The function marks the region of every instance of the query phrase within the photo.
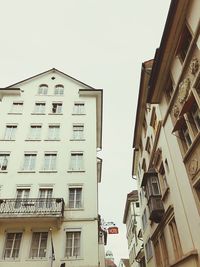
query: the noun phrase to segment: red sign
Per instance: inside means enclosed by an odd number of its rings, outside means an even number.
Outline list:
[[[118,228],[119,227],[109,227],[108,230],[108,234],[118,234],[119,233]]]

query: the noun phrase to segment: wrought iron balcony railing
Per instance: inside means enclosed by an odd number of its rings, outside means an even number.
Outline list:
[[[0,218],[13,217],[17,216],[18,217],[62,217],[64,212],[64,200],[61,198],[29,198],[25,199],[0,199]]]

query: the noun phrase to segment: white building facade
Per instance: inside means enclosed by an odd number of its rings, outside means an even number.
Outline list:
[[[101,161],[96,155],[97,149],[101,149],[102,99],[102,90],[95,89],[55,69],[45,72],[0,90],[0,190],[0,266],[4,267],[43,266],[90,266],[95,267],[99,265],[98,224],[98,184],[101,179]]]

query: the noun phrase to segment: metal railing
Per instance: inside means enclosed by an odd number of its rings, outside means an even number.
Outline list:
[[[61,198],[28,198],[24,199],[0,199],[0,216],[1,218],[6,217],[16,217],[14,216],[21,217],[27,217],[25,216],[32,217],[40,217],[44,216],[49,217],[62,217],[64,212],[64,200]]]

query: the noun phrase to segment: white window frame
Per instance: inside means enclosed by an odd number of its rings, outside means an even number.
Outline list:
[[[48,85],[46,84],[41,84],[40,86],[39,84],[38,91],[38,95],[47,95],[48,93]]]
[[[7,124],[5,129],[4,138],[2,139],[7,140],[15,140],[16,133],[17,129],[17,124]],[[11,130],[8,130],[9,129]]]
[[[40,124],[31,124],[30,127],[29,131],[28,140],[40,140],[41,138],[42,125]],[[35,132],[31,129],[38,129],[36,130],[35,131]]]
[[[79,185],[72,185],[74,186],[69,186],[68,189],[68,208],[71,209],[79,209],[83,208],[83,187]],[[77,191],[80,190],[80,199],[77,199]],[[71,191],[74,190],[74,191],[71,201],[70,198],[71,196],[70,191]],[[80,202],[79,204],[77,203]]]
[[[45,152],[44,157],[44,161],[43,170],[46,171],[55,171],[57,166],[57,152]],[[48,165],[47,162],[47,155],[48,157]]]
[[[35,102],[34,111],[35,114],[44,114],[45,112],[46,103],[44,102]]]
[[[25,152],[24,155],[24,160],[22,170],[27,171],[34,171],[36,166],[36,162],[37,154],[36,152]],[[26,157],[27,157],[30,156],[29,158],[28,167],[29,168],[25,168],[25,163]],[[33,160],[34,158],[34,162]]]
[[[6,259],[19,259],[20,255],[20,250],[23,234],[23,232],[19,231],[19,232],[17,231],[15,232],[7,232],[5,237],[4,248],[3,253],[3,257],[4,261]],[[20,240],[19,244],[18,251],[17,257],[14,256],[13,258],[13,252],[17,243],[16,240],[16,236],[17,234],[21,234]],[[6,248],[6,244],[8,239],[8,235],[9,235],[12,234],[14,235],[14,239],[13,237],[12,242],[11,248],[10,248]],[[10,256],[8,257],[5,256],[6,252],[6,250],[10,250],[11,249],[10,254]]]
[[[52,114],[62,114],[63,104],[62,102],[52,102],[51,113]]]
[[[58,124],[49,124],[48,129],[48,138],[46,139],[51,140],[59,140],[60,138],[60,125]]]
[[[83,102],[75,102],[74,105],[73,110],[73,114],[76,115],[84,115],[85,113],[85,103]]]
[[[65,258],[73,259],[80,258],[82,253],[81,249],[82,247],[82,230],[80,228],[74,229],[65,229],[65,250],[64,254]],[[70,247],[71,249],[71,251],[69,255],[67,255],[67,234],[69,234],[72,233],[72,240],[71,244],[72,243]],[[75,234],[78,233],[79,233],[79,253],[77,256],[74,250],[75,248],[75,241],[74,243],[75,239]]]
[[[55,85],[54,90],[54,95],[60,96],[64,95],[64,85],[60,84],[56,84],[58,85]]]
[[[34,231],[32,234],[32,236],[30,248],[29,258],[34,259],[43,259],[47,258],[48,243],[49,235],[48,231]],[[45,256],[40,256],[41,248],[42,234],[43,234],[45,233],[47,234],[46,241],[46,247],[41,249],[44,249]],[[38,233],[40,234],[39,237],[38,247],[36,248],[33,247],[33,242],[34,234],[38,234]],[[34,254],[32,254],[33,252],[32,251],[33,249],[37,250],[37,256],[31,256]]]
[[[78,152],[74,151],[70,153],[70,171],[84,171],[84,152],[80,151],[81,152],[77,151]]]
[[[73,124],[73,133],[72,140],[83,140],[84,138],[84,124]]]
[[[10,153],[6,152],[1,152],[0,155],[0,171],[7,171],[8,167],[8,163],[10,155]]]

